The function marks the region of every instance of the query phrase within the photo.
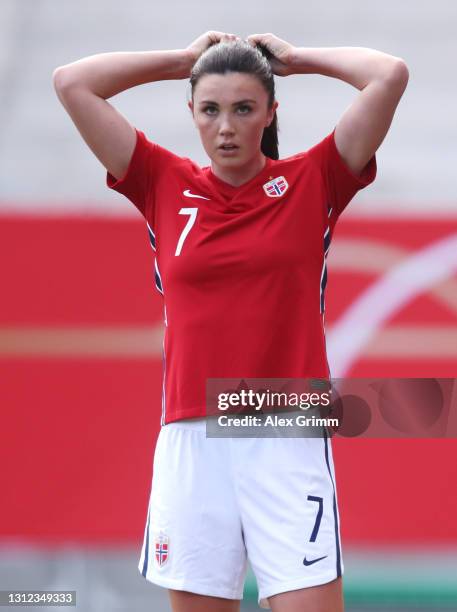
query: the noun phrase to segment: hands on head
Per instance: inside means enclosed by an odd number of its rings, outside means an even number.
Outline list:
[[[294,48],[291,44],[279,38],[271,33],[249,35],[246,40],[251,46],[260,48],[269,61],[274,74],[281,76],[286,76],[292,74],[293,70],[291,66]],[[227,42],[241,40],[239,36],[232,34],[215,31],[209,31],[200,36],[189,45],[187,49],[192,59],[192,66],[206,49],[214,44],[221,42]]]
[[[226,42],[230,41],[241,40],[237,35],[215,31],[207,31],[192,42],[187,48],[193,61],[194,64],[202,53],[208,48],[214,44],[221,42]]]

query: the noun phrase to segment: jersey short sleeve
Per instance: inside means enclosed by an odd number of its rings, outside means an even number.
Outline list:
[[[327,208],[329,212],[331,208],[335,217],[339,216],[357,192],[359,190],[367,186],[375,180],[377,170],[376,155],[373,156],[359,175],[355,174],[347,165],[341,156],[336,146],[335,139],[335,128],[328,136],[309,150],[309,155],[319,167],[325,187],[327,200]]]
[[[162,169],[175,155],[158,144],[149,141],[143,132],[135,128],[136,136],[136,144],[127,169],[123,177],[118,180],[107,171],[106,178],[106,183],[109,188],[113,189],[127,197],[138,209],[148,222],[152,223],[155,211],[155,185]]]

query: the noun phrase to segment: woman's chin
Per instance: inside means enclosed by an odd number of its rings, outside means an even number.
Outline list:
[[[242,157],[233,155],[234,156],[227,156],[217,155],[212,158],[215,163],[221,167],[234,167],[241,166],[245,163]]]

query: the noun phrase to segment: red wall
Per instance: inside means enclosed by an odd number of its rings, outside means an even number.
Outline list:
[[[161,355],[84,354],[64,348],[45,351],[33,330],[132,328],[161,324],[162,314],[161,298],[154,287],[152,254],[143,220],[0,217],[0,253],[2,264],[2,285],[0,307],[0,397],[2,470],[0,475],[1,505],[1,535],[50,542],[138,542],[142,537],[152,469],[153,452],[160,419],[161,385]],[[457,544],[457,496],[454,489],[457,478],[457,442],[451,439],[421,440],[334,439],[334,449],[344,543]],[[350,220],[340,219],[333,242],[362,238],[412,252],[457,230],[457,220]],[[360,356],[347,376],[420,376],[457,377],[457,365],[454,355],[429,357],[425,352],[412,358]],[[326,326],[330,327],[364,288],[376,279],[372,272],[331,267],[326,297]],[[426,292],[390,318],[388,325],[457,326],[456,312]],[[23,347],[18,349],[10,334],[22,334]]]

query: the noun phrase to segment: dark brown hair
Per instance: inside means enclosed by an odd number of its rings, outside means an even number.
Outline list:
[[[261,46],[254,47],[245,41],[236,41],[232,42],[220,42],[211,46],[202,53],[194,65],[191,72],[190,81],[193,99],[195,86],[203,75],[210,74],[224,74],[228,72],[237,72],[251,74],[258,78],[267,92],[269,109],[273,105],[275,98],[275,90],[274,75],[267,57],[269,56],[268,52]],[[272,121],[264,130],[261,143],[261,150],[264,155],[275,160],[279,159],[278,144],[278,124],[276,112]]]

